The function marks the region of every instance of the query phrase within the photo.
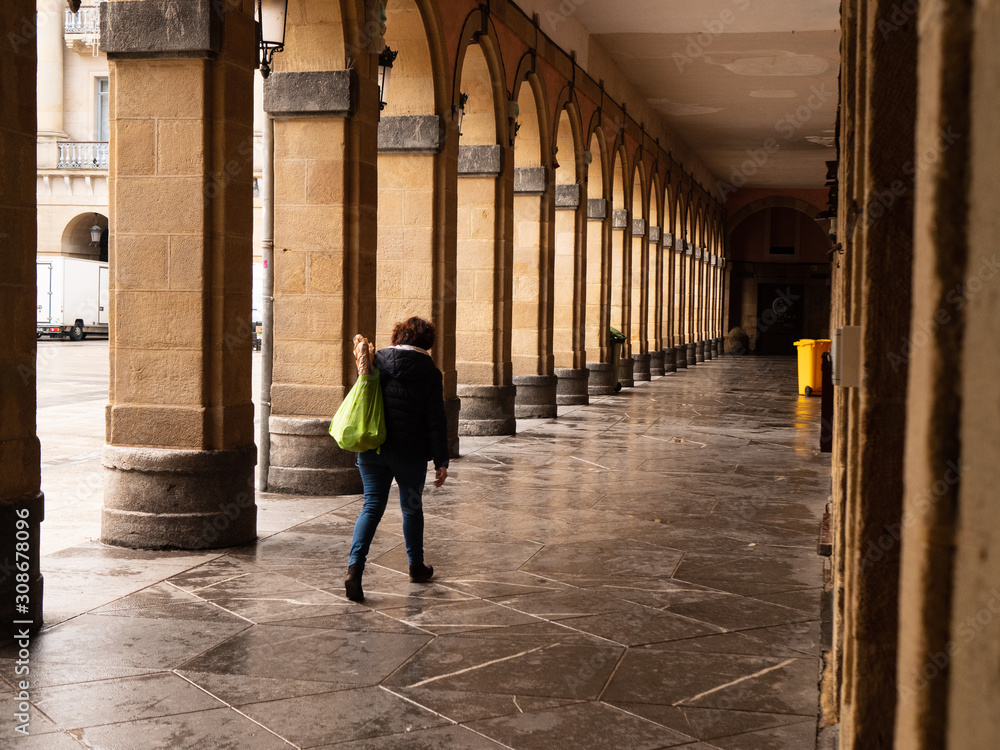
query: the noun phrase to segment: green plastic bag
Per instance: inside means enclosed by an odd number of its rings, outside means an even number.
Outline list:
[[[385,442],[387,435],[380,384],[380,374],[377,367],[371,375],[359,375],[358,379],[338,409],[331,422],[329,432],[334,438],[341,449],[354,452],[362,452],[377,448]]]

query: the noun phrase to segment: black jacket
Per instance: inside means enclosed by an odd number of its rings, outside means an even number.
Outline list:
[[[380,379],[386,424],[387,436],[386,444],[400,453],[434,461],[435,468],[449,466],[446,421],[443,403],[442,375],[429,355],[414,350],[387,348],[376,352],[375,361],[380,370]]]

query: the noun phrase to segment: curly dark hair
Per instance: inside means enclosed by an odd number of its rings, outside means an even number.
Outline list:
[[[406,320],[398,323],[394,326],[391,339],[392,345],[410,345],[429,350],[433,347],[436,339],[436,330],[433,323],[418,317],[411,317]]]

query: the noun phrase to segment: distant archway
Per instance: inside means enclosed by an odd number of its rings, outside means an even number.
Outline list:
[[[107,216],[94,212],[86,212],[78,215],[69,221],[63,231],[60,250],[62,255],[93,260],[108,260],[109,221]],[[92,243],[91,230],[95,225],[101,228],[101,238],[97,244]]]

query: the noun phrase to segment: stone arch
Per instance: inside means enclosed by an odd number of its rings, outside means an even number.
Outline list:
[[[486,23],[487,31],[482,32],[482,11],[478,9],[471,12],[467,18],[461,36],[462,42],[456,58],[452,99],[453,107],[460,107],[462,94],[467,95],[460,143],[470,145],[507,145],[510,139],[507,112],[507,92],[506,75],[501,57],[501,46],[491,22]],[[473,68],[466,70],[470,62]]]
[[[109,221],[108,217],[97,212],[88,211],[77,215],[70,220],[63,229],[60,246],[61,255],[96,260],[102,257],[107,261]],[[96,225],[102,229],[101,240],[97,246],[92,244],[91,228]]]
[[[752,214],[764,209],[772,207],[784,207],[796,209],[815,220],[821,211],[818,207],[801,199],[784,196],[769,196],[748,204],[727,218],[725,225],[725,236],[730,237],[733,231],[741,222]]]

